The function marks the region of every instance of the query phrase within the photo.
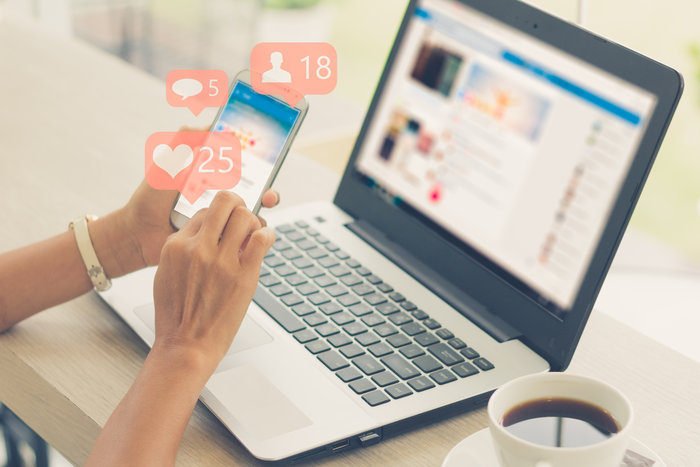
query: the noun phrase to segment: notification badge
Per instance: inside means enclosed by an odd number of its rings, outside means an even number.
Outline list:
[[[211,107],[220,107],[226,104],[228,93],[228,79],[226,73],[221,70],[174,70],[169,72],[166,78],[166,97],[168,104],[174,107],[187,107],[195,116],[199,115],[204,108]]]
[[[152,188],[166,190],[178,190],[190,203],[194,203],[207,189],[233,189],[241,179],[241,144],[236,136],[228,132],[183,131],[181,132],[156,132],[147,139],[145,147],[145,170],[146,180]]]
[[[299,43],[267,42],[257,44],[253,49],[251,55],[251,84],[258,93],[280,95],[289,105],[294,106],[306,95],[315,94],[328,94],[335,88],[337,81],[337,54],[335,49],[330,43]]]

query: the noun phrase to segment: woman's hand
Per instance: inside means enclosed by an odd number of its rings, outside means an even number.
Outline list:
[[[272,230],[261,226],[260,220],[249,211],[240,197],[229,192],[221,191],[215,197],[210,208],[201,210],[177,233],[169,237],[161,251],[159,268],[155,277],[154,288],[156,338],[153,348],[155,352],[180,355],[187,359],[194,357],[200,360],[208,371],[212,372],[226,353],[242,321],[256,288],[261,264],[265,255],[275,239]]]

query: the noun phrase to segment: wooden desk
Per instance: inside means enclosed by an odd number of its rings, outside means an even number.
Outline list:
[[[5,251],[49,236],[65,229],[69,220],[83,213],[105,213],[123,204],[143,175],[143,144],[151,132],[176,128],[182,123],[197,123],[183,110],[169,108],[165,102],[163,83],[109,56],[77,42],[47,37],[30,26],[0,21],[0,140],[2,144],[0,198],[4,201],[1,211],[0,250]],[[102,426],[135,377],[147,353],[147,347],[93,292],[33,317],[0,336],[0,399],[73,463],[83,464]],[[700,365],[678,354],[602,314],[594,313],[570,370],[594,376],[616,385],[631,398],[638,417],[633,434],[660,454],[670,466],[697,465],[700,458],[700,390]],[[437,465],[460,439],[488,425],[483,409],[407,433],[367,449],[361,449],[315,463],[326,465]],[[208,465],[257,464],[251,456],[205,407],[199,403],[183,439],[177,465]],[[317,199],[331,199],[339,176],[302,156],[290,156],[275,186],[282,192],[282,206]],[[204,114],[200,123],[212,117]]]

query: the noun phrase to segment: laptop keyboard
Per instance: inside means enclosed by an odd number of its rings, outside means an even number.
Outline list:
[[[486,371],[493,369],[494,365],[408,299],[301,219],[293,224],[280,225],[276,229],[278,238],[265,258],[254,299],[258,305],[324,365],[370,406],[376,406]]]

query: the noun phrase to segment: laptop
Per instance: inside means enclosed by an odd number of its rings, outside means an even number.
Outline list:
[[[522,3],[509,0],[422,0],[410,2],[334,201],[318,202],[268,214],[278,238],[264,261],[256,294],[232,347],[202,392],[201,400],[256,458],[268,460],[301,460],[380,442],[394,433],[485,404],[491,392],[509,380],[528,374],[567,368],[681,93],[682,79],[676,71]],[[102,297],[148,345],[153,345],[152,268],[119,279]]]

